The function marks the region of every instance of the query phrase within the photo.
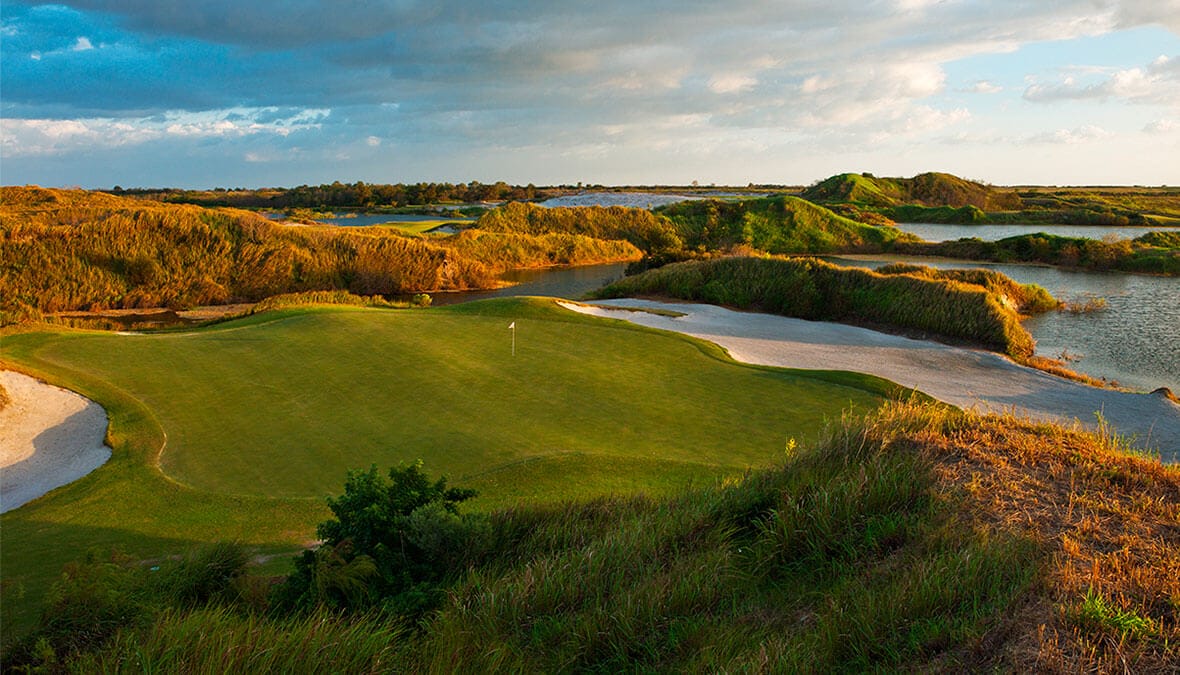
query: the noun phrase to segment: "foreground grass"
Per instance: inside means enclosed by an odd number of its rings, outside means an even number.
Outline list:
[[[149,626],[126,628],[100,650],[64,659],[64,667],[75,672],[140,672],[145,666],[181,672],[261,672],[291,661],[292,654],[312,655],[323,672],[669,671],[788,672],[938,671],[1169,672],[1179,659],[1180,473],[1155,461],[1127,455],[1114,438],[996,416],[980,417],[939,406],[894,404],[865,419],[846,418],[817,443],[770,470],[665,497],[621,496],[543,507],[519,507],[490,513],[486,545],[454,584],[442,608],[415,627],[359,615],[348,619],[319,615],[262,620],[243,608],[161,612]]]
[[[872,410],[894,387],[863,375],[795,372],[735,364],[713,345],[566,312],[548,301],[509,299],[421,311],[348,308],[296,308],[266,313],[192,332],[134,336],[68,331],[5,335],[3,351],[7,363],[81,392],[104,405],[110,416],[111,461],[95,472],[3,517],[4,632],[27,626],[46,587],[61,566],[93,546],[117,546],[142,558],[164,557],[202,542],[237,540],[264,554],[298,547],[313,538],[314,525],[327,514],[321,497],[337,491],[347,469],[425,459],[431,469],[481,491],[480,509],[641,490],[659,494],[775,462],[790,437],[809,442],[827,420],[849,407]],[[517,355],[511,356],[509,322],[517,325]]]

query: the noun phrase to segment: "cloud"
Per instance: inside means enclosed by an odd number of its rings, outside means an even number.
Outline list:
[[[1030,84],[1023,94],[1024,99],[1036,103],[1050,103],[1073,100],[1100,100],[1121,99],[1136,103],[1159,104],[1180,104],[1180,57],[1160,56],[1146,66],[1114,71],[1101,81],[1084,84],[1071,75],[1056,84]]]
[[[1159,119],[1151,122],[1144,126],[1143,131],[1150,134],[1168,134],[1176,131],[1180,131],[1180,123],[1172,119]]]
[[[969,87],[963,90],[968,93],[991,94],[996,94],[1003,91],[1003,87],[986,80],[981,80],[976,82]]]
[[[126,120],[103,118],[65,120],[0,118],[1,143],[5,157],[41,156],[132,146],[168,138],[189,139],[235,139],[256,135],[286,137],[293,133],[317,128],[331,112],[327,110],[304,110],[285,118],[275,119],[268,116],[269,110],[230,110],[198,114],[170,113],[161,117]]]
[[[1085,143],[1106,138],[1113,134],[1100,127],[1093,125],[1087,125],[1071,129],[1060,129],[1050,132],[1046,132],[1027,137],[1026,142],[1036,144],[1057,144],[1072,145]]]

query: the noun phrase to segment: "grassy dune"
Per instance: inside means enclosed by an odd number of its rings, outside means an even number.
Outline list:
[[[113,459],[96,473],[2,517],[5,631],[22,624],[61,564],[93,546],[120,546],[144,558],[170,554],[198,542],[236,539],[266,551],[305,543],[325,511],[321,497],[339,490],[346,469],[424,459],[429,469],[480,490],[479,509],[639,490],[657,493],[775,463],[790,437],[806,442],[849,405],[861,411],[875,407],[892,387],[876,378],[845,373],[813,374],[738,365],[705,343],[565,312],[548,301],[512,299],[420,311],[349,308],[298,308],[266,313],[188,333],[129,336],[92,332],[36,332],[4,335],[4,361],[84,393],[108,408]],[[517,325],[517,355],[511,356],[508,323]]]
[[[335,672],[1173,672],[1180,654],[1180,556],[1175,527],[1180,481],[1177,469],[1127,454],[1115,439],[1002,416],[979,417],[940,405],[893,404],[866,418],[846,417],[817,443],[793,453],[768,470],[658,498],[626,496],[502,510],[484,516],[462,547],[446,551],[455,570],[439,609],[414,627],[369,613],[264,616],[240,582],[213,584],[209,590],[232,603],[177,607],[172,589],[108,628],[110,639],[71,657],[64,650],[75,635],[49,626],[45,634],[58,640],[67,672],[263,672],[297,669],[307,660]],[[114,604],[94,589],[118,596],[151,581],[147,571],[97,561],[74,571],[94,584],[64,584],[74,601],[58,611],[102,616],[95,608]],[[164,565],[160,574],[186,581],[183,563]],[[31,649],[22,658],[39,662]]]
[[[1043,311],[1057,304],[1047,292],[1035,286],[1023,287],[1000,275],[978,272],[944,273],[920,266],[902,265],[884,269],[885,273],[842,267],[813,258],[756,257],[733,257],[711,260],[676,263],[619,280],[596,292],[599,297],[609,298],[639,295],[656,295],[769,312],[798,318],[872,324],[903,331],[923,331],[942,338],[975,343],[1017,358],[1031,357],[1035,345],[1031,336],[1020,324],[1020,311]]]

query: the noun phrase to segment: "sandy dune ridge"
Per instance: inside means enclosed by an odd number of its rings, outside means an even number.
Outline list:
[[[0,412],[0,513],[12,510],[57,488],[79,479],[105,463],[111,457],[111,450],[104,442],[108,422],[105,410],[98,404],[76,393],[50,385],[23,374],[12,371],[0,371],[0,385],[4,386],[11,400]]]
[[[921,391],[950,404],[983,412],[1011,412],[1037,420],[1048,420],[1069,424],[1076,421],[1089,428],[1098,426],[1098,414],[1135,447],[1158,452],[1164,462],[1180,462],[1180,407],[1160,394],[1140,394],[1091,387],[1016,364],[1008,358],[992,352],[949,346],[930,341],[916,340],[838,323],[811,321],[766,314],[734,311],[711,305],[620,299],[596,302],[596,306],[561,303],[566,308],[583,313],[625,320],[641,325],[687,334],[719,344],[737,361],[789,368],[855,371],[875,375]],[[683,313],[675,317],[644,311],[626,311],[621,307]]]

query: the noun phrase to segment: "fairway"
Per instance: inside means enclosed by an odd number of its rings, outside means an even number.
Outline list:
[[[57,572],[57,564],[81,555],[90,546],[120,546],[144,557],[169,553],[195,542],[234,538],[272,551],[308,541],[325,513],[322,497],[340,492],[347,469],[423,460],[427,471],[481,491],[475,509],[634,491],[665,492],[694,483],[706,483],[779,461],[790,438],[804,443],[849,407],[864,411],[879,404],[889,384],[867,376],[791,371],[736,364],[713,345],[620,322],[586,317],[561,309],[548,300],[514,298],[425,310],[302,308],[268,313],[195,331],[134,335],[76,331],[5,336],[4,357],[12,363],[84,393],[109,409],[114,457],[88,477],[3,516],[5,579],[19,579],[34,591]],[[511,354],[511,322],[516,323],[516,355]]]

